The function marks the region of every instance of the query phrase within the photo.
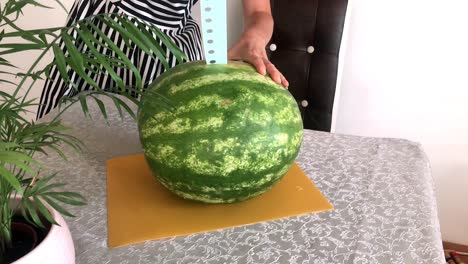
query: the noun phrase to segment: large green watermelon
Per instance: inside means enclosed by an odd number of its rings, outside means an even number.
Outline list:
[[[148,89],[142,98],[142,104],[138,116],[139,133],[146,159],[156,178],[165,187],[183,198],[210,203],[229,203],[244,200],[266,192],[286,174],[296,158],[302,141],[303,131],[302,119],[296,102],[288,91],[270,79],[257,73],[253,67],[246,63],[232,62],[226,65],[207,65],[201,61],[178,65],[160,76]]]

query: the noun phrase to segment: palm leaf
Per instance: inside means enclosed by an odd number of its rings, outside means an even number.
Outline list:
[[[70,217],[75,217],[74,215],[69,212],[69,211],[65,209],[56,202],[54,202],[53,198],[52,198],[48,196],[42,196],[42,199],[47,202],[50,206],[61,214]]]
[[[15,85],[17,84],[13,82],[8,80],[2,79],[0,79],[0,83],[8,83],[14,85]]]
[[[55,2],[61,6],[61,7],[65,12],[66,13],[68,14],[68,12],[67,8],[63,5],[61,1],[57,0],[54,0]]]
[[[52,216],[50,212],[45,206],[41,200],[36,196],[33,197],[34,204],[38,210],[41,214],[41,215],[45,217],[48,222],[52,224],[58,225],[58,224]]]
[[[45,228],[44,225],[39,216],[36,209],[35,204],[34,204],[30,201],[29,197],[23,197],[21,206],[26,208],[27,210],[28,215],[31,217],[32,223],[42,228]]]
[[[80,28],[76,28],[76,30],[81,37],[84,42],[86,43],[88,48],[98,60],[110,75],[114,81],[118,84],[119,87],[123,89],[125,85],[124,84],[122,79],[115,72],[111,66],[108,62],[94,46],[93,43],[97,44],[101,44],[92,34],[86,27],[84,24],[80,24],[81,26]]]
[[[84,66],[84,60],[83,58],[72,42],[69,42],[68,40],[64,42],[68,50],[71,55],[71,57],[66,57],[66,61],[67,63],[75,73],[76,73],[82,78],[89,84],[93,86],[95,89],[99,90],[101,89],[95,81],[82,69],[86,66]],[[63,35],[65,39],[69,39],[69,36]]]
[[[85,198],[81,195],[77,193],[71,192],[48,192],[40,194],[43,196],[47,196],[52,198],[63,203],[76,206],[81,206],[86,205]]]
[[[9,61],[1,57],[0,58],[0,66],[5,66],[12,67],[16,68],[16,66],[12,65]]]
[[[61,75],[62,79],[66,81],[67,83],[69,80],[66,63],[65,56],[62,50],[58,45],[54,43],[52,46],[54,54],[55,62],[58,70]]]
[[[134,38],[144,43],[145,49],[143,49],[146,53],[154,57],[153,54],[156,54],[156,58],[160,59],[164,66],[166,70],[170,68],[165,55],[162,51],[161,47],[158,45],[154,45],[154,40],[152,35],[147,31],[145,27],[141,27],[141,23],[129,21],[121,17],[117,17],[118,19],[125,27]],[[140,25],[140,27],[136,26],[134,23]]]
[[[44,8],[48,8],[50,9],[51,7],[44,5],[43,5],[36,1],[32,0],[18,0],[16,1],[12,1],[12,5],[11,3],[6,10],[5,15],[9,15],[13,13],[21,13],[22,9],[23,8],[27,5],[32,5]]]
[[[106,109],[105,105],[102,100],[101,100],[94,95],[91,95],[91,96],[95,101],[99,108],[105,120],[108,122],[108,118]]]
[[[141,22],[143,23],[150,28],[157,38],[159,38],[162,42],[171,52],[176,58],[179,63],[183,63],[184,61],[188,59],[185,53],[171,40],[170,40],[168,36],[164,33],[157,27],[151,24],[146,22]]]
[[[20,195],[23,194],[23,190],[20,184],[20,183],[14,174],[7,169],[2,165],[0,165],[0,175],[4,180],[5,178],[6,182],[10,184]]]
[[[86,116],[90,116],[89,111],[88,105],[87,104],[86,95],[82,94],[79,94],[78,97],[80,103],[84,114]]]
[[[7,32],[0,35],[4,38],[15,37],[22,37],[25,35],[31,35],[35,36],[36,34],[39,38],[43,38],[39,35],[49,35],[54,37],[58,37],[57,36],[54,32],[60,31],[64,27],[57,27],[42,29],[38,29],[28,30],[22,29],[13,24],[13,28],[17,31]]]
[[[40,164],[38,162],[27,155],[23,153],[15,151],[0,151],[0,162],[4,164],[7,163],[7,164],[11,164],[20,168],[29,173],[33,174],[37,171],[30,166],[28,164],[32,163],[38,165]]]
[[[115,43],[111,40],[96,26],[92,23],[88,23],[89,26],[100,36],[102,40],[106,43],[110,50],[112,50],[124,64],[127,67],[132,70],[132,71],[136,78],[136,83],[138,87],[142,87],[142,79],[138,69],[135,66],[131,61],[120,49]]]
[[[0,55],[4,55],[9,54],[16,53],[29,50],[38,50],[46,48],[47,47],[43,44],[31,43],[3,43],[5,44],[0,44],[0,49],[5,49],[7,50],[0,51]]]

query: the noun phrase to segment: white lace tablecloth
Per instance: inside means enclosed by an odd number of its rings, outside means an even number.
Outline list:
[[[109,109],[109,126],[98,113],[97,105],[90,103],[91,120],[84,117],[79,104],[72,106],[63,117],[64,122],[72,128],[70,132],[84,141],[88,149],[83,156],[70,155],[70,161],[64,161],[53,155],[40,157],[50,168],[60,172],[57,180],[67,183],[68,188],[78,191],[87,197],[88,205],[82,208],[68,207],[76,214],[77,218],[67,218],[75,243],[77,263],[127,263],[131,264],[152,263],[355,263],[419,263],[423,264],[444,263],[433,182],[428,161],[419,144],[401,139],[372,138],[342,135],[305,130],[303,146],[296,161],[335,207],[333,211],[318,213],[218,231],[154,241],[113,249],[107,248],[106,169],[106,159],[142,152],[140,146],[135,122],[129,118],[120,119],[116,111]]]

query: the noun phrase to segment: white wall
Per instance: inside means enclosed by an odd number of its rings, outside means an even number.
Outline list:
[[[341,62],[343,68],[340,95],[337,101],[335,129],[337,133],[371,136],[408,138],[422,143],[430,159],[436,184],[440,221],[444,240],[468,245],[468,15],[468,1],[464,0],[433,1],[429,0],[353,0],[352,5],[352,12],[348,20],[348,39],[342,46],[343,58]]]

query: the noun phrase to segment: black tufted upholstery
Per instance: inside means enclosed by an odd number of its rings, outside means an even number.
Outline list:
[[[338,65],[338,57],[348,0],[271,0],[272,12],[275,23],[272,39],[267,47],[267,51],[272,62],[283,73],[290,83],[290,91],[298,102],[302,113],[305,128],[324,131],[330,131]],[[271,44],[275,44],[271,47],[273,51],[269,49]]]

